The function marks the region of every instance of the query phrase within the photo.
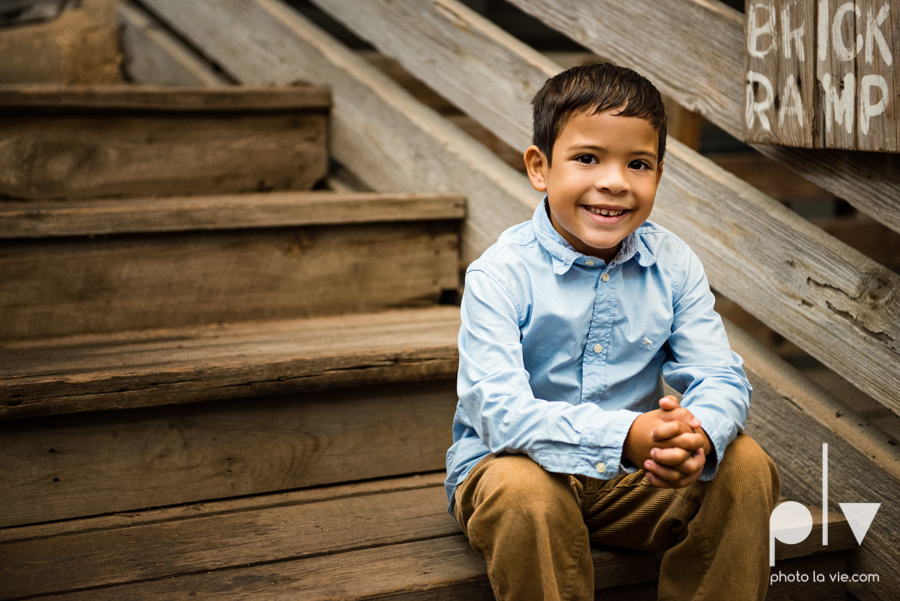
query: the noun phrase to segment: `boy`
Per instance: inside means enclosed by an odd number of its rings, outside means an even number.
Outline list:
[[[448,452],[447,490],[453,512],[473,547],[484,556],[497,599],[593,599],[594,577],[589,543],[665,552],[660,570],[659,599],[763,600],[768,582],[768,518],[780,493],[780,481],[771,460],[743,430],[751,391],[739,357],[731,351],[699,260],[682,240],[648,220],[663,170],[666,134],[665,112],[658,90],[632,70],[606,64],[577,67],[549,79],[534,98],[534,143],[524,154],[531,185],[547,194],[530,221],[511,228],[467,270],[459,344],[458,406],[453,427],[454,443]],[[683,394],[683,400],[662,396],[661,377]]]

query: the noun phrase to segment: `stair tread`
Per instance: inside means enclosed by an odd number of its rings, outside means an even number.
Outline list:
[[[450,305],[320,318],[224,324],[65,337],[39,340],[0,343],[0,418],[16,418],[47,414],[140,407],[316,389],[334,386],[452,377],[457,369],[458,308]]]
[[[31,238],[222,229],[240,229],[402,221],[457,220],[464,218],[464,199],[459,196],[430,194],[347,193],[302,191],[220,195],[125,199],[105,199],[5,202],[0,205],[0,239]]]
[[[4,110],[23,109],[36,112],[63,109],[116,109],[162,111],[243,111],[248,110],[263,111],[267,110],[276,111],[306,109],[326,109],[331,107],[331,89],[324,86],[291,86],[275,87],[233,86],[217,88],[188,88],[167,86],[122,84],[91,85],[29,84],[1,84],[0,89],[0,105]]]
[[[307,598],[357,598],[436,588],[486,587],[485,563],[469,546],[452,517],[447,513],[441,473],[161,509],[120,516],[108,516],[0,530],[0,577],[7,585],[2,598],[73,591],[74,596],[94,594],[93,598],[134,598],[222,592],[270,596],[304,593]],[[592,551],[598,587],[607,588],[655,580],[658,576],[659,554],[598,547]],[[830,546],[779,546],[778,559],[856,547],[846,520],[838,512],[829,515]],[[817,522],[809,539],[815,539],[822,526]]]

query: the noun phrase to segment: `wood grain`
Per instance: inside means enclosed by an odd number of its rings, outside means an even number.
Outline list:
[[[135,83],[146,85],[162,85],[188,87],[212,87],[229,85],[233,82],[213,69],[211,64],[189,47],[168,32],[148,14],[134,4],[123,3],[116,6],[120,27],[123,58],[123,70],[129,80]]]
[[[716,0],[650,0],[639,3],[617,0],[586,3],[579,0],[509,0],[516,6],[598,54],[624,66],[632,67],[649,78],[661,91],[689,109],[697,111],[735,137],[741,138],[745,103],[744,76],[745,16]],[[788,148],[758,144],[757,149],[895,230],[900,232],[900,157],[892,153],[877,154],[838,150]],[[647,36],[646,31],[654,31],[655,35]]]
[[[0,242],[0,310],[6,318],[0,322],[0,340],[6,340],[250,320],[282,319],[379,311],[391,308],[421,306],[437,302],[443,290],[458,287],[459,223],[441,221],[288,228],[124,235],[105,238],[57,238]]]
[[[114,529],[108,529],[0,545],[0,578],[4,583],[1,599],[53,593],[239,567],[253,564],[278,562],[426,539],[458,535],[460,526],[447,511],[447,497],[443,486],[432,486],[427,488],[350,497],[277,507],[247,507],[238,512]]]
[[[175,88],[164,85],[123,85],[79,86],[0,84],[0,105],[5,111],[31,114],[56,113],[63,109],[169,112],[185,112],[302,111],[323,114],[331,105],[329,88],[305,85],[269,87],[262,86]]]
[[[894,411],[900,413],[900,370],[894,369],[900,355],[900,277],[843,244],[675,140],[669,141],[665,172],[651,218],[688,240],[704,262],[712,285]],[[559,68],[454,0],[438,0],[427,12],[412,0],[374,1],[366,12],[347,0],[314,0],[320,6],[407,67],[411,73],[442,92],[504,140],[522,150],[530,143],[527,129],[530,95],[530,86],[555,74]],[[443,48],[453,48],[470,58],[462,70]],[[495,120],[496,105],[504,107],[509,116]],[[415,31],[438,44],[416,39]]]
[[[400,477],[370,480],[356,483],[331,485],[291,491],[214,501],[210,501],[131,512],[114,513],[106,515],[30,525],[0,528],[0,544],[14,543],[72,535],[104,530],[112,530],[159,523],[234,513],[247,510],[259,510],[390,492],[427,488],[443,485],[447,472],[439,471]]]
[[[463,261],[472,262],[508,225],[529,219],[541,198],[517,172],[456,128],[419,103],[395,83],[284,4],[272,0],[183,3],[172,0],[153,0],[143,3],[194,46],[215,59],[229,75],[244,84],[288,83],[302,78],[333,88],[331,154],[365,183],[380,191],[392,191],[459,194],[467,197],[467,216],[463,229]]]
[[[255,396],[250,388],[242,400],[158,408],[18,420],[0,425],[0,526],[12,526],[287,490],[327,484],[442,470],[451,440],[449,425],[456,407],[455,381],[449,380],[356,388],[269,398]]]
[[[0,239],[90,236],[113,234],[228,229],[241,229],[406,221],[454,220],[465,217],[464,199],[458,196],[419,194],[409,194],[310,192],[271,192],[259,194],[123,199],[6,202],[0,203]]]
[[[151,117],[97,112],[93,114],[15,115],[4,109],[0,122],[0,157],[4,157],[0,174],[0,197],[29,199],[231,193],[310,188],[327,174],[326,137],[326,114],[304,111],[255,114],[233,113],[160,113]]]
[[[851,568],[859,573],[881,574],[878,592],[884,598],[900,597],[900,581],[890,576],[900,561],[900,508],[895,501],[900,485],[900,449],[887,443],[889,437],[847,406],[813,383],[748,335],[726,322],[729,339],[734,350],[744,358],[744,367],[754,388],[747,430],[776,462],[782,479],[782,492],[793,500],[821,507],[821,469],[822,443],[829,443],[829,488],[830,510],[839,510],[837,502],[881,502],[879,512],[862,545],[852,555]]]
[[[237,399],[268,394],[290,394],[329,387],[453,377],[458,359],[456,340],[460,315],[456,307],[431,308],[302,320],[261,322],[155,330],[6,343],[0,346],[0,416],[7,419],[45,415],[187,403],[206,400]]]
[[[129,584],[71,594],[63,598],[80,599],[93,592],[98,599],[160,597],[179,599],[195,595],[221,597],[237,593],[263,599],[288,597],[360,599],[364,598],[419,599],[492,599],[483,560],[459,533],[418,541],[408,534],[410,542],[401,542],[369,549],[359,548],[345,551],[341,546],[343,523],[324,514],[321,522],[337,540],[336,553],[306,559],[302,555],[305,546],[314,546],[319,537],[313,528],[304,546],[293,540],[297,559],[277,561],[277,555],[263,564],[244,567],[215,565],[215,556],[204,557],[194,572],[175,577],[159,575]],[[607,589],[613,588],[611,598],[629,599],[622,588],[655,581],[658,577],[659,555],[616,549],[592,549],[596,586],[606,599]],[[127,557],[134,557],[135,563],[153,561],[157,573],[170,570],[164,562],[155,562],[153,558],[165,559],[157,541],[148,544],[148,551],[129,551],[124,540],[149,537],[151,533],[130,529],[118,539],[102,535],[95,538],[109,538],[113,546],[122,548]],[[836,570],[846,565],[846,555],[832,552],[825,555],[783,560],[781,570]],[[268,526],[278,518],[270,513],[265,519],[233,517],[238,537],[244,532],[271,536],[277,546],[291,526]],[[190,536],[221,530],[199,521],[188,529],[182,524],[167,530],[156,527],[153,534],[168,534],[167,541],[175,546],[175,561],[191,561],[191,541],[175,541],[172,532],[185,532]],[[434,521],[436,531],[442,523],[450,533],[458,531],[455,521],[447,514],[432,517],[427,509],[409,507],[414,522]],[[350,526],[369,522],[373,517],[353,515],[356,503],[330,503],[332,508],[346,515]],[[372,524],[367,539],[387,540],[400,525]],[[278,515],[316,515],[325,508],[305,506],[291,510],[282,510]],[[390,514],[378,507],[388,501],[388,494],[382,498],[365,497],[372,504],[363,511]],[[395,493],[393,497],[425,495],[426,491]],[[785,585],[778,592],[797,594],[798,588]],[[258,541],[257,546],[264,548],[269,541]],[[771,599],[785,599],[794,597],[775,595]],[[228,551],[220,551],[214,554],[227,556]],[[438,490],[430,489],[436,498]],[[406,500],[397,504],[406,507]]]

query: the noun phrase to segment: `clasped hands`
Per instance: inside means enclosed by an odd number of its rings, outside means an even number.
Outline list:
[[[670,395],[659,400],[660,409],[643,413],[633,422],[623,446],[623,457],[646,470],[646,478],[654,485],[661,488],[684,488],[698,480],[702,472],[707,456],[712,450],[711,442],[701,427],[701,423],[688,409],[681,407],[679,401]]]

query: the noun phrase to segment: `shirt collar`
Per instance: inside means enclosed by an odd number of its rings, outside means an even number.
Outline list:
[[[575,250],[556,230],[549,219],[546,196],[536,209],[532,221],[533,228],[539,243],[552,256],[554,274],[563,275],[576,263],[584,264],[589,258],[585,255]],[[612,268],[636,257],[639,265],[646,267],[653,265],[656,261],[656,257],[647,247],[637,232],[633,232],[623,240],[619,251],[608,267]]]

